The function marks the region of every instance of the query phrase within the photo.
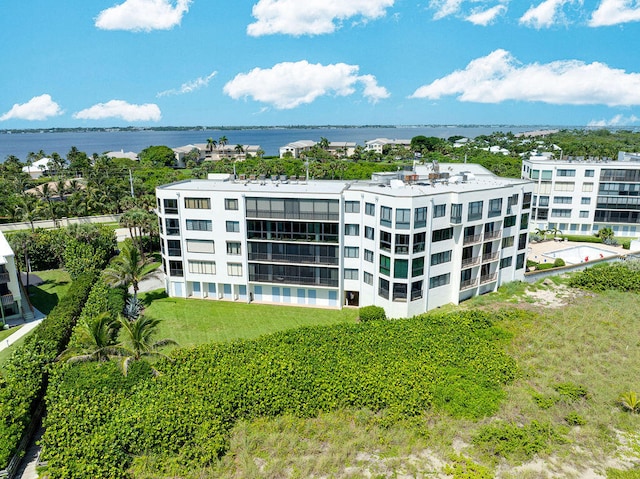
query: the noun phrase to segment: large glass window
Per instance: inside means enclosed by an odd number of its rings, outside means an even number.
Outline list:
[[[348,236],[358,236],[359,234],[359,224],[345,224],[345,235]]]
[[[431,266],[433,266],[445,263],[451,261],[452,251],[452,250],[431,254],[431,263],[430,261]]]
[[[240,231],[239,222],[237,221],[226,221],[226,231],[229,232],[238,232]]]
[[[421,252],[425,250],[426,238],[426,233],[422,232],[423,233],[417,233],[413,235],[413,253],[416,253]]]
[[[214,261],[209,261],[189,260],[188,263],[189,272],[196,274],[203,274],[216,275],[216,266]]]
[[[446,228],[438,230],[434,230],[432,233],[432,242],[437,242],[447,240],[452,238],[453,236],[453,227],[448,227],[450,228]]]
[[[434,218],[443,217],[446,215],[446,204],[443,204],[439,205],[435,205],[433,211],[433,216]]]
[[[194,231],[212,231],[212,220],[202,220],[186,219],[186,226],[187,230]]]
[[[179,240],[168,240],[167,243],[168,251],[168,255],[171,256],[181,256],[181,244]]]
[[[238,210],[238,199],[228,198],[226,199],[225,200],[225,210]]]
[[[360,211],[360,202],[358,201],[345,201],[345,213],[359,213]]]
[[[213,240],[202,240],[186,239],[186,248],[188,252],[201,253],[215,253],[214,242]]]
[[[365,261],[373,263],[374,261],[374,255],[373,251],[365,249],[364,252],[364,259]]]
[[[507,227],[515,226],[517,217],[514,214],[513,216],[509,216],[505,217],[504,222],[504,226]]]
[[[241,243],[239,242],[227,242],[227,254],[232,255],[240,255],[241,253]]]
[[[489,202],[489,208],[488,217],[502,216],[502,198],[497,198],[495,199],[491,199]]]
[[[394,278],[408,278],[408,259],[396,259],[394,262]]]
[[[424,274],[424,257],[417,257],[419,258],[414,258],[412,261],[412,277],[420,276]]]
[[[369,226],[365,226],[365,238],[372,240],[374,240],[374,234],[375,236],[374,229],[374,228]]]
[[[358,269],[351,269],[345,268],[344,271],[344,279],[347,280],[359,280]]]
[[[365,203],[365,214],[371,216],[375,216],[375,205],[372,203]]]
[[[379,270],[381,274],[386,274],[384,275],[390,276],[391,266],[391,258],[384,255],[380,255],[380,266]]]
[[[468,216],[469,221],[477,220],[482,218],[483,208],[483,201],[477,201],[469,203]]]
[[[178,206],[177,199],[165,199],[163,200],[164,206],[164,213],[167,214],[178,214]]]
[[[392,236],[390,232],[382,231],[380,231],[380,249],[384,251],[391,251],[391,248]]]
[[[426,226],[427,216],[427,207],[420,207],[415,209],[414,216],[414,228],[418,228]]]
[[[166,234],[169,236],[173,236],[180,235],[179,219],[175,218],[166,218],[165,220],[166,230]]]
[[[359,256],[359,247],[348,246],[344,246],[344,254],[345,258],[358,258]]]
[[[210,198],[191,198],[187,197],[183,199],[185,203],[185,208],[190,209],[210,209]]]
[[[227,274],[230,276],[242,276],[242,264],[240,263],[227,263]]]
[[[365,271],[363,274],[363,278],[365,283],[369,285],[373,285],[373,276],[372,274]]]
[[[395,234],[395,254],[409,254],[409,244],[410,236],[403,234]]]
[[[413,301],[419,299],[423,297],[423,282],[421,279],[420,281],[416,281],[411,283],[411,301]]]
[[[388,227],[392,227],[392,208],[383,206],[381,208],[381,213],[380,224],[383,226]]]
[[[174,276],[181,277],[183,276],[183,265],[182,261],[169,261],[169,272],[170,276]]]
[[[389,299],[389,285],[390,285],[389,281],[383,278],[379,278],[379,284],[378,295],[386,299]]]
[[[450,280],[450,273],[446,273],[446,274],[439,275],[434,277],[431,277],[429,281],[430,283],[429,285],[430,289],[449,284]]]
[[[450,219],[452,223],[456,224],[460,224],[462,221],[462,211],[463,205],[461,204],[452,204],[451,207],[451,212]]]
[[[397,208],[396,211],[396,229],[410,229],[411,209],[405,209]]]
[[[392,300],[395,301],[406,301],[407,299],[407,284],[405,283],[393,283],[393,293]]]

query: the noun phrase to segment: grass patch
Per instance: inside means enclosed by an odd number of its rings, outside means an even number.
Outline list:
[[[40,271],[32,273],[43,279],[43,283],[37,286],[29,286],[29,298],[33,306],[46,315],[57,305],[59,301],[66,293],[71,283],[70,275],[65,271],[60,269],[54,270]]]
[[[159,252],[156,252],[151,255],[146,256],[150,262],[143,268],[143,274],[147,274],[157,269],[161,266],[162,262],[161,255]]]
[[[331,325],[341,323],[355,323],[358,313],[357,309],[322,309],[288,306],[279,306],[207,300],[172,298],[167,297],[163,290],[140,294],[140,299],[148,305],[144,314],[162,320],[158,329],[157,338],[172,338],[182,347],[190,346],[214,342],[226,342],[238,339],[251,339],[268,333],[306,326],[323,325]]]
[[[9,329],[1,330],[0,331],[0,342],[11,335],[19,330],[21,326],[16,326],[18,327],[13,327]]]
[[[22,345],[28,335],[24,336],[14,343],[11,346],[0,351],[0,371],[4,369],[4,365],[15,349],[16,349]]]

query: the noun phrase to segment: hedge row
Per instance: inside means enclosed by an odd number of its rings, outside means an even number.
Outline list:
[[[640,292],[640,264],[638,261],[628,260],[626,262],[595,266],[578,273],[571,275],[569,282],[569,286],[600,292],[607,290],[614,290],[626,292]]]
[[[489,313],[469,311],[447,314],[426,315],[406,320],[374,321],[352,325],[308,328],[278,333],[250,341],[208,345],[174,351],[171,361],[161,361],[155,365],[163,374],[153,379],[145,363],[136,363],[132,374],[124,378],[113,362],[56,366],[48,391],[43,456],[48,462],[49,478],[123,478],[134,455],[149,454],[162,459],[176,458],[193,470],[214,461],[226,451],[229,431],[237,420],[286,414],[308,417],[342,408],[365,408],[375,411],[386,411],[386,417],[399,419],[414,416],[432,408],[460,417],[478,418],[495,413],[504,395],[503,386],[517,376],[516,363],[502,350],[510,335],[493,326]]]
[[[16,349],[6,363],[4,380],[0,384],[0,468],[5,468],[11,457],[16,451],[24,431],[30,421],[34,410],[45,389],[47,381],[47,367],[65,349],[74,326],[95,280],[95,273],[87,273],[74,281],[66,294],[58,304],[26,340],[23,345]]]

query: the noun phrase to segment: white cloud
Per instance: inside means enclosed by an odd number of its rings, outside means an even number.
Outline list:
[[[486,26],[493,22],[498,16],[504,13],[507,9],[506,5],[500,4],[485,10],[476,10],[471,14],[466,17],[466,20],[474,24],[482,26]]]
[[[239,74],[224,86],[224,93],[234,99],[251,97],[255,100],[272,105],[278,109],[291,109],[311,102],[324,95],[346,96],[355,93],[355,86],[359,83],[363,85],[363,95],[374,103],[379,100],[390,96],[385,88],[378,85],[374,76],[370,75],[358,75],[359,67],[342,63],[326,65],[316,64],[311,64],[306,61],[279,63],[268,69],[255,68],[249,72]]]
[[[496,50],[488,55],[471,61],[464,70],[459,70],[418,88],[410,98],[438,99],[444,96],[457,95],[460,101],[487,103],[498,103],[510,100],[543,102],[553,104],[568,104],[573,105],[602,104],[610,106],[640,105],[640,73],[627,73],[623,70],[611,68],[605,64],[597,62],[589,64],[576,60],[557,61],[546,64],[538,64],[520,65],[510,53],[504,50]]]
[[[110,118],[120,118],[126,121],[134,122],[137,121],[151,121],[158,122],[161,118],[161,112],[158,106],[154,104],[150,104],[134,105],[122,100],[112,100],[106,103],[100,103],[76,113],[72,116],[77,119],[92,120],[98,120]]]
[[[564,17],[562,9],[566,3],[577,3],[582,4],[582,0],[546,0],[539,4],[540,5],[530,7],[519,20],[519,24],[530,26],[538,29],[551,27],[555,24],[560,23],[564,21]]]
[[[271,34],[312,35],[331,33],[341,26],[341,22],[347,19],[355,17],[365,21],[379,18],[385,15],[387,8],[393,6],[394,0],[260,0],[253,6],[252,15],[257,21],[247,26],[247,33],[252,36],[258,36]]]
[[[53,100],[49,94],[45,94],[34,97],[26,103],[22,104],[14,104],[11,109],[0,117],[0,121],[4,121],[12,119],[28,120],[32,121],[37,120],[44,120],[56,116],[62,115],[63,112],[58,104]]]
[[[633,115],[626,117],[621,114],[619,114],[608,120],[593,120],[588,123],[588,126],[593,127],[600,127],[621,126],[625,126],[637,123],[640,121],[640,118]]]
[[[438,20],[450,15],[457,13],[459,11],[462,4],[464,0],[431,0],[430,4],[430,8],[436,10],[434,15],[434,19]]]
[[[188,12],[191,0],[176,0],[175,7],[173,0],[125,0],[124,2],[100,12],[95,22],[97,28],[108,30],[148,31],[155,30],[167,30],[179,25],[184,14]]]
[[[215,70],[214,72],[205,77],[199,77],[196,79],[182,84],[180,88],[167,90],[157,93],[157,97],[172,95],[179,95],[193,92],[194,91],[207,86],[212,78],[218,74]]]
[[[640,7],[637,0],[601,0],[598,8],[594,11],[588,25],[593,27],[617,25],[617,24],[640,21]]]

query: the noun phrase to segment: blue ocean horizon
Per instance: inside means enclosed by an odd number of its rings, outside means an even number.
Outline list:
[[[227,137],[229,145],[259,145],[267,156],[277,156],[281,146],[294,141],[303,140],[319,141],[322,136],[333,142],[351,141],[364,146],[366,141],[378,138],[407,139],[420,135],[448,138],[457,135],[472,138],[500,131],[516,133],[538,130],[564,128],[545,125],[468,125],[435,126],[331,127],[332,126],[291,128],[285,127],[246,127],[235,129],[202,129],[132,130],[128,129],[53,131],[39,131],[13,132],[9,130],[0,131],[0,162],[4,162],[8,155],[14,155],[24,162],[29,153],[43,150],[48,156],[55,152],[65,158],[72,147],[85,152],[90,156],[94,153],[101,154],[112,151],[139,152],[150,146],[163,145],[173,148],[198,143],[206,143],[208,138],[218,139],[223,136]]]

